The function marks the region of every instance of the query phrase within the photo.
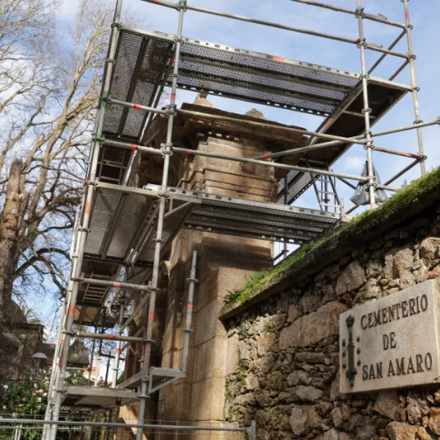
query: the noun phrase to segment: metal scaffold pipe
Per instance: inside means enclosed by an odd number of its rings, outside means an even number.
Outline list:
[[[294,155],[300,153],[318,150],[324,148],[330,147],[347,143],[348,142],[336,141],[332,141],[328,142],[311,145],[306,147],[300,147],[295,149],[287,150],[275,153],[269,153],[266,155],[254,158],[258,160],[265,159],[273,159],[290,155]],[[396,150],[388,149],[381,147],[375,146],[374,150],[390,154],[406,157],[415,158],[419,157],[418,155],[410,153],[403,152]]]
[[[174,63],[173,70],[171,77],[172,79],[167,130],[165,143],[162,146],[162,151],[164,155],[163,171],[157,225],[156,239],[153,264],[147,326],[146,333],[146,342],[143,357],[143,371],[146,376],[150,371],[153,331],[155,315],[155,308],[159,279],[160,263],[163,238],[164,217],[165,213],[170,161],[170,157],[172,153],[172,147],[173,129],[176,110],[176,95],[179,72],[180,55],[182,41],[183,25],[184,15],[187,9],[187,0],[180,0],[177,6],[179,13],[177,35],[175,47]],[[146,378],[143,378],[141,386],[141,395],[138,420],[139,424],[143,424],[145,410],[147,385]],[[136,435],[136,440],[142,440],[143,433],[143,429],[138,429]]]
[[[162,152],[160,150],[149,147],[142,146],[135,144],[130,144],[122,142],[106,139],[104,139],[102,143],[103,145],[107,145],[116,147],[133,151],[139,151],[157,155],[162,156]]]
[[[415,166],[420,162],[420,159],[417,159],[410,164],[394,176],[386,182],[385,181],[384,185],[389,185],[407,172]]]
[[[331,140],[335,140],[352,143],[365,144],[366,140],[359,140],[355,138],[348,138],[341,136],[333,135],[307,130],[301,128],[279,125],[263,122],[247,120],[240,120],[240,123],[252,126],[269,129],[274,129],[280,132],[291,133],[295,133],[314,136],[314,137]],[[195,117],[215,119],[225,121],[236,122],[236,118],[221,115],[217,115],[182,109],[176,109],[177,113],[191,115]]]
[[[393,73],[389,79],[389,81],[393,81],[408,65],[409,64],[409,60],[405,60],[405,62]]]
[[[166,110],[159,109],[152,107],[146,106],[139,104],[118,100],[112,98],[108,98],[108,103],[111,103],[119,105],[137,110],[143,110],[151,113],[155,113],[160,114],[164,116],[169,116],[169,112]]]
[[[187,5],[187,9],[193,11],[207,14],[242,21],[290,31],[294,32],[342,42],[352,44],[357,44],[357,40],[347,38],[310,30],[309,30],[267,21],[234,14],[227,13],[199,7]],[[407,55],[396,52],[389,51],[381,48],[377,45],[369,43],[366,47],[371,50],[385,53],[389,55],[406,58]],[[178,4],[162,0],[142,0],[146,2],[156,4],[175,9],[178,9]],[[375,21],[385,22],[374,16],[369,14],[368,18]],[[396,24],[388,21],[387,24],[403,27],[403,25]]]
[[[102,90],[101,101],[98,111],[96,126],[96,140],[94,140],[91,149],[91,159],[89,163],[88,174],[88,182],[95,182],[97,169],[99,152],[101,145],[100,140],[102,136],[104,117],[111,80],[114,67],[113,60],[115,56],[116,48],[122,5],[122,0],[117,0],[111,33],[109,49]],[[66,311],[66,324],[60,350],[57,382],[55,385],[56,389],[51,417],[55,421],[59,420],[59,416],[61,408],[68,355],[69,350],[76,307],[79,285],[79,281],[73,281],[69,307]],[[77,251],[77,256],[72,267],[72,278],[80,278],[80,274],[84,255],[85,244],[91,218],[91,210],[94,192],[94,185],[88,185],[86,191],[81,222],[81,226],[78,230]],[[53,425],[52,430],[46,432],[43,440],[55,440],[57,433],[57,425]],[[52,405],[51,401],[48,405]]]
[[[319,37],[333,40],[353,44],[355,44],[355,40],[347,38],[332,35],[310,30],[298,28],[290,26],[258,19],[243,16],[235,14],[226,13],[210,9],[187,5],[187,9],[193,11],[216,16],[252,23],[295,32]],[[162,0],[143,0],[143,1],[175,9],[179,6],[175,3]]]
[[[435,125],[440,125],[440,117],[436,119],[431,121],[419,123],[416,127],[414,124],[406,126],[404,126],[392,129],[380,131],[378,132],[372,133],[372,136],[377,137],[385,135],[391,134],[418,129]]]
[[[196,278],[197,251],[193,252],[190,276],[188,279],[189,283],[188,296],[187,308],[186,315],[186,319],[183,350],[182,359],[182,372],[186,374],[187,368],[188,356],[190,340],[191,330],[192,316],[194,300],[194,296],[195,286],[198,281]]]
[[[346,174],[329,171],[322,169],[288,165],[247,158],[242,158],[231,156],[194,150],[186,149],[178,147],[173,147],[173,151],[177,152],[181,152],[191,156],[201,156],[234,161],[245,163],[250,163],[267,167],[272,167],[281,169],[299,171],[309,173],[311,172],[322,175],[334,176],[338,177],[339,176],[347,179],[359,181],[368,181],[367,177]]]
[[[356,15],[356,10],[349,9],[327,4],[321,3],[316,1],[306,0],[290,0],[295,2],[304,4],[323,8],[338,12],[340,12],[352,15]],[[374,21],[384,24],[397,27],[403,28],[406,26],[403,24],[394,22],[387,19],[387,18],[376,15],[370,14],[365,14],[365,18]]]
[[[127,342],[142,343],[143,339],[141,338],[126,336],[115,335],[111,334],[95,333],[91,333],[87,332],[77,331],[76,334],[78,337],[85,338],[102,340],[119,341]]]
[[[141,285],[112,281],[107,281],[88,278],[74,278],[73,281],[77,281],[82,284],[86,284],[98,286],[117,288],[131,289],[135,290],[148,291],[150,290],[150,286],[146,285]]]
[[[251,427],[219,427],[207,426],[175,425],[141,424],[110,422],[68,421],[52,421],[29,419],[5,418],[1,418],[0,423],[2,426],[10,423],[16,425],[18,421],[22,424],[30,425],[41,424],[49,425],[70,426],[110,427],[129,428],[154,429],[158,429],[166,431],[196,431],[219,432],[238,432],[251,433]],[[256,422],[252,422],[252,426],[256,427]]]
[[[368,74],[371,74],[381,63],[386,57],[389,54],[385,53],[373,64],[373,66],[369,69]],[[400,41],[406,34],[406,30],[404,29],[388,48],[388,50],[392,50]]]
[[[127,319],[120,327],[118,331],[120,335],[130,324],[140,312],[144,309],[150,298],[151,294],[150,293],[145,296],[142,299],[136,308],[130,315]]]
[[[413,50],[412,33],[412,27],[410,19],[408,4],[408,0],[402,0],[404,7],[406,29],[408,49],[408,56],[410,67],[411,84],[413,92],[413,100],[415,120],[414,123],[417,127],[417,134],[419,154],[420,156],[424,156],[423,136],[420,124],[422,123],[420,113],[418,92],[420,91],[417,85],[415,66],[415,55]],[[425,160],[420,160],[421,172],[422,176],[426,173]]]
[[[115,358],[114,362],[113,369],[112,383],[111,388],[115,389],[117,385],[118,377],[119,366],[121,350],[121,340],[118,340],[116,344],[115,354]],[[123,321],[125,308],[125,305],[121,305],[119,312],[119,325],[121,325]]]
[[[376,207],[375,200],[375,193],[376,179],[374,174],[374,170],[372,154],[373,150],[373,142],[371,132],[370,114],[371,110],[369,106],[368,85],[368,75],[366,67],[366,60],[365,53],[366,45],[364,33],[362,0],[357,0],[357,7],[358,5],[356,16],[358,21],[359,37],[359,44],[362,78],[363,100],[364,107],[362,111],[364,115],[366,140],[368,176],[369,193],[370,201],[370,208],[372,209]]]

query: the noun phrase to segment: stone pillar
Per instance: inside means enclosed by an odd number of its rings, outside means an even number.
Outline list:
[[[272,265],[272,243],[265,241],[196,231],[182,230],[174,241],[171,253],[166,317],[162,347],[163,351],[162,367],[180,368],[182,352],[188,287],[192,250],[198,250],[197,274],[198,284],[196,290],[187,377],[161,390],[159,398],[158,420],[183,421],[201,425],[223,425],[228,416],[224,413],[225,385],[229,361],[227,332],[218,317],[227,294],[243,286],[248,276]],[[272,169],[263,167],[246,167],[239,163],[198,156],[191,162],[183,163],[181,167],[180,186],[187,189],[202,189],[203,192],[263,201],[272,201],[275,189],[275,182]],[[209,138],[199,143],[199,150],[244,157],[254,157],[264,153],[265,149],[254,142]],[[197,434],[193,438],[202,439],[239,438],[212,433],[208,436],[206,432]],[[172,439],[172,435],[161,434],[160,439]]]

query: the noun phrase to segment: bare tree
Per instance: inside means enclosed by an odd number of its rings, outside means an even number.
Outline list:
[[[62,295],[66,284],[65,274],[68,263],[68,245],[76,207],[80,201],[86,164],[86,150],[93,127],[94,112],[99,98],[100,80],[105,59],[113,5],[103,0],[81,0],[75,24],[68,32],[60,32],[56,25],[56,0],[1,0],[0,6],[0,168],[1,172],[0,211],[0,319],[10,320],[13,306],[12,293],[20,294],[15,285],[35,287],[35,283],[43,290],[48,284],[48,277]]]

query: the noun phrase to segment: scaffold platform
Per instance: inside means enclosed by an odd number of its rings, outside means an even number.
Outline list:
[[[62,403],[63,407],[78,408],[88,408],[92,410],[103,408],[107,409],[138,401],[137,393],[132,390],[124,390],[100,387],[80,386],[68,386],[63,395],[63,399]]]

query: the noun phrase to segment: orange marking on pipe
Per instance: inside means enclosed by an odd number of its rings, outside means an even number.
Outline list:
[[[121,350],[120,349],[116,349],[115,354],[116,352],[116,356],[117,355],[121,354]]]
[[[264,159],[268,159],[271,158],[271,154],[269,153],[268,153],[264,155]]]
[[[118,288],[120,288],[122,286],[121,283],[117,282],[114,282],[113,285],[113,287]]]
[[[141,110],[141,105],[137,104],[134,104],[133,107],[134,108],[139,110],[140,108]]]
[[[91,204],[90,202],[86,202],[84,210],[86,214],[89,214],[91,210]]]
[[[176,99],[176,94],[171,94],[171,99],[174,100]]]
[[[274,61],[285,62],[285,58],[276,56],[273,56],[271,57]]]
[[[410,15],[409,17],[409,13],[405,13],[405,18],[408,19],[409,19]]]
[[[111,340],[115,340],[116,336],[115,338],[115,335],[107,335],[106,339]]]
[[[149,320],[150,322],[154,321],[154,313],[150,313],[149,316]]]
[[[193,308],[193,303],[188,303],[188,306],[187,306],[189,310],[192,310]]]
[[[138,148],[138,146],[133,144],[134,145],[130,145],[130,149],[134,151],[136,151]]]
[[[69,314],[74,315],[76,311],[76,306],[70,306],[69,309]]]

